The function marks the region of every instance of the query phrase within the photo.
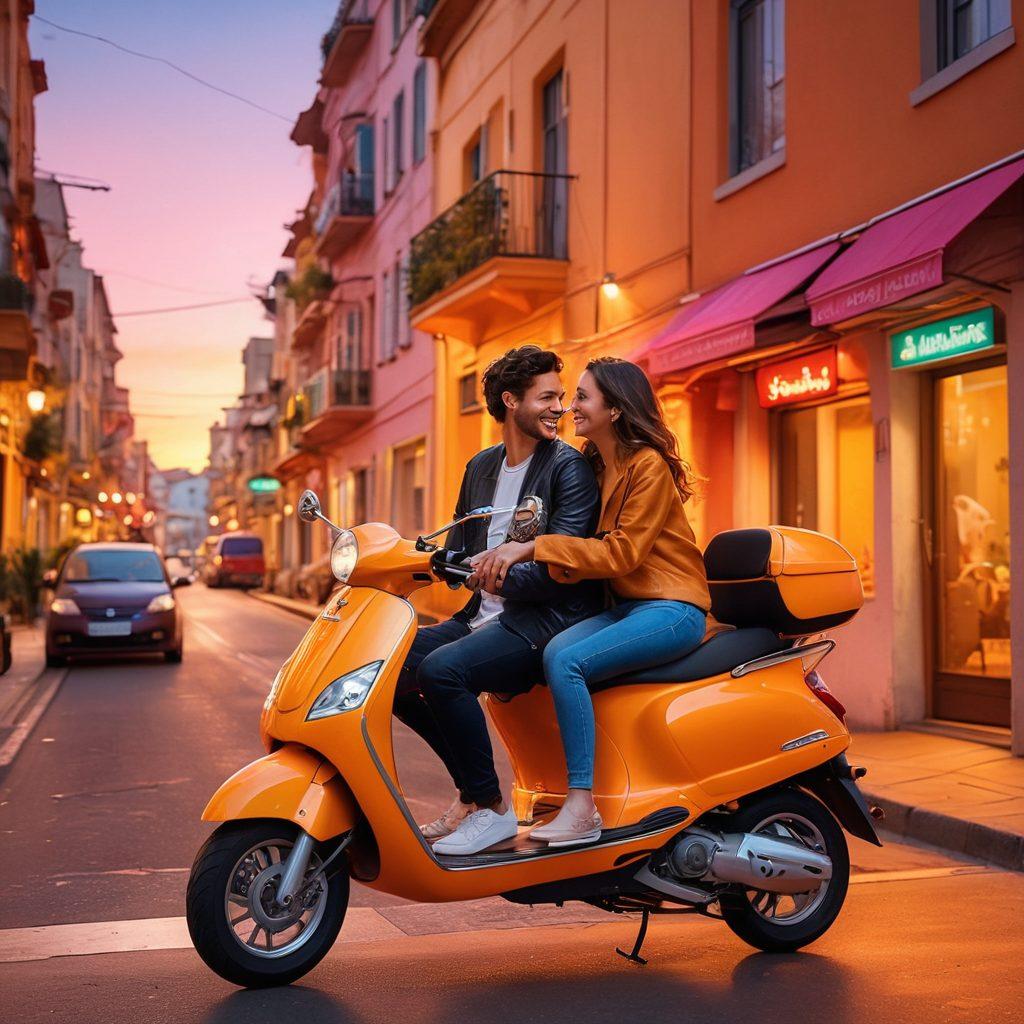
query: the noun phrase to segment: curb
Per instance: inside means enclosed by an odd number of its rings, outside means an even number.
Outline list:
[[[865,791],[864,796],[869,803],[875,803],[885,811],[882,828],[897,835],[918,840],[951,852],[964,854],[1010,870],[1024,871],[1024,835],[924,808],[913,806]]]
[[[35,698],[22,705],[18,712],[25,716],[14,725],[13,730],[0,747],[0,781],[3,780],[24,744],[58,693],[68,673],[67,669],[53,669],[43,668],[27,689],[37,691]]]
[[[310,620],[315,620],[321,612],[321,608],[310,605],[305,602],[282,597],[269,593],[249,590],[245,592],[253,598]]]

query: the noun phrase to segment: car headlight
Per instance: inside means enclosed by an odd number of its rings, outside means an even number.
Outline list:
[[[306,717],[306,721],[321,719],[360,707],[364,702],[384,662],[376,661],[361,668],[343,675],[328,685],[316,699]]]
[[[337,536],[332,546],[331,555],[331,568],[334,575],[341,583],[347,582],[356,565],[358,557],[358,546],[354,534],[348,530],[343,530]]]
[[[146,611],[152,613],[163,612],[173,610],[175,603],[173,596],[169,593],[165,593],[157,596],[152,599],[147,606]]]
[[[50,610],[53,614],[62,615],[77,615],[81,614],[79,607],[74,600],[67,598],[55,598],[50,605]]]

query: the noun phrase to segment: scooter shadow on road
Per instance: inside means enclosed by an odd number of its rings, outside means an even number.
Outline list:
[[[240,1020],[250,1024],[279,1024],[283,1021],[300,1020],[305,1024],[357,1024],[365,1019],[361,1015],[347,1010],[341,1000],[311,986],[293,985],[288,987],[259,990],[236,990],[216,1004],[199,1024],[237,1024]]]

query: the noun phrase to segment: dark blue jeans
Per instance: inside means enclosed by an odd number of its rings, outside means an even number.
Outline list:
[[[495,620],[472,632],[462,621],[452,619],[419,629],[400,673],[394,707],[396,716],[424,739],[444,763],[464,802],[487,806],[499,801],[501,794],[484,713],[478,698],[483,693],[517,694],[525,692],[542,679],[542,652]]]

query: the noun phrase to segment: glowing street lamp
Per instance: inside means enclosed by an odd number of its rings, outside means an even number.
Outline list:
[[[609,272],[604,275],[601,285],[601,290],[605,298],[609,300],[613,300],[617,299],[620,293],[620,287],[616,280],[615,274]]]
[[[115,491],[111,496],[111,501],[116,505],[122,502],[123,498],[120,492]]]
[[[219,525],[220,519],[218,515],[214,514],[209,517],[208,523],[211,527],[215,527]]]
[[[46,399],[45,392],[39,389],[31,389],[26,396],[26,400],[29,410],[35,414],[41,413],[45,407]]]
[[[100,491],[97,496],[98,501],[101,503],[107,503],[109,495],[104,491]]]

